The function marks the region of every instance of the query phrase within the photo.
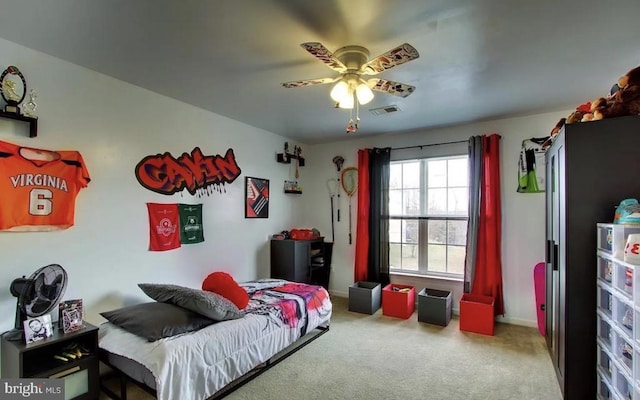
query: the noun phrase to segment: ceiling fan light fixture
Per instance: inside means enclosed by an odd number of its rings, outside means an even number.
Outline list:
[[[347,132],[353,132],[358,129],[359,113],[360,106],[370,103],[374,98],[374,91],[383,92],[405,98],[414,91],[416,87],[399,82],[382,79],[370,79],[366,82],[360,76],[365,75],[375,75],[419,57],[418,51],[408,43],[404,43],[376,57],[369,59],[369,50],[361,46],[351,45],[343,46],[333,53],[319,42],[307,42],[301,44],[301,47],[327,66],[341,74],[336,78],[325,78],[287,82],[281,84],[286,88],[296,88],[322,84],[335,83],[329,94],[336,108],[348,109],[352,110],[350,122],[347,126]],[[353,111],[355,107],[355,115],[355,123],[353,123]]]
[[[339,101],[339,108],[348,109],[353,109],[354,107],[354,98],[353,91],[348,91],[350,92]]]
[[[349,92],[349,85],[344,80],[340,80],[333,88],[330,93],[331,98],[335,101],[337,102],[341,102],[348,96]]]
[[[370,102],[374,97],[374,95],[371,89],[363,82],[362,82],[357,86],[356,91],[356,96],[358,100],[359,104],[364,105]]]

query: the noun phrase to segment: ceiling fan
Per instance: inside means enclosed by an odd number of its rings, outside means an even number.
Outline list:
[[[369,50],[362,46],[350,45],[342,47],[332,53],[319,42],[308,42],[300,44],[303,48],[330,68],[340,73],[339,77],[302,80],[282,83],[285,88],[293,88],[337,82],[331,92],[331,97],[338,107],[352,109],[356,100],[358,104],[365,104],[373,99],[372,90],[391,94],[405,98],[415,91],[415,87],[407,84],[384,79],[373,78],[366,81],[360,76],[365,75],[374,75],[420,57],[418,51],[412,46],[406,43],[396,47],[374,58],[369,61]]]

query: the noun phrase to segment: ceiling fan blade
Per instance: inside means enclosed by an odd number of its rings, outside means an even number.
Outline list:
[[[311,54],[322,62],[329,67],[339,72],[346,72],[347,69],[345,65],[340,61],[325,47],[321,43],[317,42],[307,42],[300,45]]]
[[[368,75],[374,75],[398,65],[402,64],[420,57],[418,51],[412,46],[406,43],[401,45],[367,62],[362,68],[362,73]]]
[[[312,85],[325,84],[335,82],[337,78],[319,78],[321,79],[316,79],[302,80],[282,83],[282,86],[286,88],[295,88],[308,86]]]
[[[405,98],[415,91],[415,87],[410,85],[398,82],[382,79],[378,79],[374,78],[368,80],[368,86],[373,90],[379,91],[398,96]]]

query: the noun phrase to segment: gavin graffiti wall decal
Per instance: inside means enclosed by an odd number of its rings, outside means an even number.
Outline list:
[[[229,148],[224,157],[218,155],[205,157],[199,147],[195,147],[190,154],[184,152],[177,160],[168,152],[161,154],[145,156],[135,167],[135,174],[138,181],[141,185],[150,190],[161,194],[170,195],[185,189],[192,195],[210,195],[214,191],[226,193],[225,183],[230,184],[241,174],[241,170],[237,165],[233,149]]]

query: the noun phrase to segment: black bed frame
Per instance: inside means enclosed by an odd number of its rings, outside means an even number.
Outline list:
[[[279,363],[318,338],[329,331],[329,326],[323,327],[319,326],[287,347],[264,362],[255,367],[244,375],[238,378],[227,385],[206,400],[217,400],[225,397]],[[155,390],[136,380],[131,378],[124,373],[120,371],[108,362],[104,350],[100,350],[100,359],[103,363],[111,368],[113,372],[101,377],[100,387],[103,392],[112,399],[119,400],[127,400],[127,383],[132,382],[154,397],[157,395]],[[105,382],[111,379],[119,379],[120,391],[120,396],[106,386]]]

